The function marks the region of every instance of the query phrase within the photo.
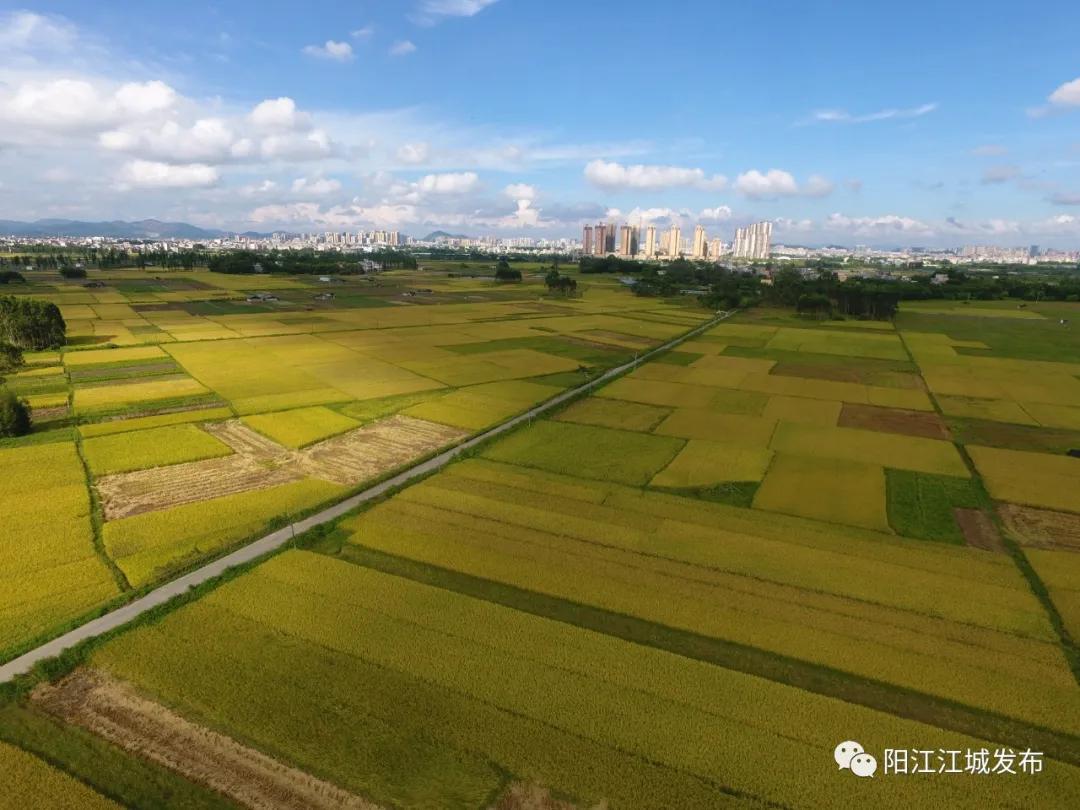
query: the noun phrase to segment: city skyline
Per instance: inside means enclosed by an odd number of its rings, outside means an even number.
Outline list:
[[[920,4],[900,21],[853,2],[801,9],[771,2],[744,9],[687,1],[672,12],[687,23],[664,60],[641,57],[656,47],[660,21],[647,3],[621,4],[617,23],[608,4],[534,3],[527,0],[413,0],[396,4],[313,2],[301,12],[240,1],[130,10],[118,2],[0,2],[0,219],[163,219],[232,231],[443,230],[500,237],[577,238],[586,222],[633,222],[657,228],[655,250],[673,227],[692,239],[696,225],[727,234],[761,221],[774,222],[774,243],[954,247],[970,244],[1080,248],[1080,69],[1071,42],[1080,14],[1071,4],[1049,3],[1058,25],[983,9]],[[602,105],[593,104],[591,75],[619,75]],[[756,20],[768,21],[769,47],[734,34]],[[725,43],[721,71],[714,63],[716,37]],[[558,43],[558,60],[545,58],[544,42]],[[793,82],[812,60],[811,82]]]

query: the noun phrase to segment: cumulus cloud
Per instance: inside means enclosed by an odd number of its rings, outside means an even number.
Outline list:
[[[822,226],[825,230],[845,232],[852,235],[865,236],[892,234],[928,234],[933,232],[932,226],[914,218],[890,214],[876,217],[851,217],[836,212],[827,217]]]
[[[414,22],[423,25],[433,25],[446,18],[453,17],[472,17],[494,4],[498,0],[421,0],[411,17]]]
[[[788,172],[776,169],[772,169],[764,174],[756,169],[740,174],[734,184],[735,189],[746,196],[753,198],[766,198],[782,196],[792,196],[798,193],[798,186],[793,176]]]
[[[425,142],[416,142],[401,145],[396,152],[396,156],[399,161],[406,164],[414,165],[423,164],[429,159],[430,153],[430,145]]]
[[[1071,107],[1080,106],[1080,77],[1059,86],[1049,97],[1048,101],[1051,105]]]
[[[646,190],[656,190],[693,187],[705,190],[720,190],[727,186],[727,178],[722,175],[715,175],[708,177],[702,169],[663,165],[625,165],[598,159],[587,163],[584,172],[585,178],[596,187],[611,191],[631,189]]]
[[[698,219],[703,222],[723,222],[731,219],[733,215],[732,209],[727,206],[719,206],[714,208],[709,208],[702,210],[698,216]]]
[[[308,45],[302,51],[307,55],[317,58],[340,62],[346,62],[351,61],[354,57],[354,51],[350,43],[340,41],[328,40],[322,45]]]
[[[329,178],[298,178],[292,182],[291,188],[293,193],[308,196],[325,196],[340,191],[342,187],[341,182],[335,179]]]
[[[121,188],[163,189],[197,188],[213,186],[219,181],[218,170],[211,166],[201,164],[175,165],[159,162],[143,160],[135,160],[123,165],[119,178]]]
[[[1020,170],[1018,166],[1002,164],[988,167],[983,171],[981,179],[981,184],[999,184],[1007,182],[1016,178],[1020,175]]]
[[[190,127],[182,127],[174,121],[168,121],[157,127],[111,130],[101,133],[99,137],[99,144],[107,150],[139,154],[144,157],[164,162],[177,163],[207,162],[216,163],[249,157],[254,147],[249,139],[238,137],[225,121],[218,119],[200,119]]]
[[[511,199],[518,200],[534,200],[536,196],[537,192],[535,187],[528,184],[520,183],[518,184],[511,184],[505,187],[504,194]]]
[[[52,80],[23,82],[7,93],[0,91],[0,120],[47,133],[91,132],[123,120],[152,116],[169,110],[176,103],[176,92],[161,81],[122,84],[110,90],[88,80],[66,78]]]
[[[393,56],[404,56],[414,53],[417,49],[416,45],[412,42],[408,40],[402,40],[394,43],[389,50],[389,54]]]
[[[260,129],[271,131],[287,131],[304,130],[311,127],[311,120],[309,115],[298,110],[295,101],[288,97],[281,97],[276,99],[267,99],[254,107],[249,116],[250,122]]]
[[[828,109],[815,111],[806,123],[837,123],[854,124],[865,123],[895,119],[907,119],[918,118],[929,114],[938,109],[938,103],[928,103],[912,108],[889,108],[865,114],[853,114],[844,109]]]
[[[285,133],[268,136],[262,140],[259,149],[262,157],[269,160],[312,160],[328,157],[335,153],[335,145],[326,132],[319,128],[307,133]]]
[[[480,185],[479,176],[474,172],[430,174],[423,177],[414,185],[419,192],[440,195],[453,195],[469,193],[478,189]]]

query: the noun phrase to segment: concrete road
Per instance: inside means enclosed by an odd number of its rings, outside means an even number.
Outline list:
[[[520,415],[408,469],[327,509],[265,536],[155,589],[144,596],[80,626],[0,666],[0,683],[5,683],[31,670],[33,666],[83,642],[122,627],[144,614],[195,587],[218,577],[230,569],[243,565],[283,547],[296,536],[314,527],[334,521],[359,506],[415,479],[442,468],[463,452],[538,416],[572,398],[601,385],[658,354],[702,333],[734,313],[722,312],[715,318],[671,341],[644,354],[629,363],[610,370],[588,383],[566,391]]]

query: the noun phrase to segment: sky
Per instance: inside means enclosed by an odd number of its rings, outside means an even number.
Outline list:
[[[1080,248],[1080,3],[1051,0],[1023,7],[997,0],[904,3],[684,0],[661,4],[639,0],[186,0],[111,0],[17,3],[0,0],[0,219],[161,219],[229,230],[290,231],[389,229],[420,237],[436,229],[469,235],[579,237],[583,223],[610,220],[691,228],[698,222],[726,242],[746,222],[773,219],[777,242],[887,246],[1029,245]]]

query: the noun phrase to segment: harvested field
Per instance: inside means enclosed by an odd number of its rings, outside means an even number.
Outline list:
[[[998,510],[1007,528],[1022,545],[1037,548],[1080,551],[1080,515],[1070,514],[1003,503],[998,506]]]
[[[845,403],[840,413],[837,426],[951,441],[951,435],[946,424],[938,414],[849,403]]]
[[[510,785],[488,810],[578,810],[579,806],[566,801],[560,800],[552,796],[550,790],[538,785],[516,782]],[[594,806],[593,810],[604,810],[607,806],[606,801]]]
[[[1000,553],[1006,553],[1006,548],[998,530],[990,517],[985,511],[977,509],[957,508],[954,512],[955,518],[968,546],[988,551]]]
[[[453,428],[404,416],[394,416],[314,445],[302,451],[291,451],[249,428],[239,420],[205,425],[205,430],[232,448],[234,454],[227,457],[104,477],[97,482],[106,520],[112,520],[296,481],[311,476],[342,485],[352,486],[428,454],[467,434]]]
[[[61,720],[84,728],[133,754],[158,763],[225,795],[243,806],[254,808],[354,808],[375,810],[377,805],[296,768],[290,767],[228,737],[191,722],[158,703],[139,696],[131,686],[100,671],[80,669],[54,685],[44,684],[33,692],[32,701]]]

